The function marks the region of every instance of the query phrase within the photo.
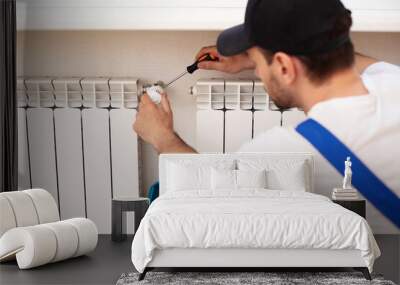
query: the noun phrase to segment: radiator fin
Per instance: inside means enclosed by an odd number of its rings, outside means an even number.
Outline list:
[[[67,219],[75,217],[86,217],[86,204],[84,184],[83,162],[81,121],[81,112],[79,109],[67,108],[54,109],[54,117],[56,140],[57,168],[60,205],[60,215],[61,219]]]
[[[30,166],[32,182],[32,188],[43,188],[50,192],[58,203],[58,192],[56,158],[55,150],[54,129],[53,110],[49,108],[28,108],[27,111],[28,137],[29,144]]]
[[[252,112],[244,110],[235,110],[233,111],[226,111],[225,116],[225,152],[229,153],[237,151],[243,143],[250,141],[252,138]]]
[[[113,198],[123,199],[133,197],[139,197],[138,164],[138,150],[137,135],[132,130],[132,124],[136,116],[136,110],[132,109],[114,109],[110,111],[111,141],[111,158],[112,172]],[[127,231],[131,233],[133,231],[134,221],[129,213],[127,222],[128,222]]]
[[[18,108],[17,117],[18,115],[18,188],[21,190],[31,188],[30,173],[29,161],[28,144],[27,138],[26,111],[24,108]]]
[[[100,233],[111,234],[111,201],[112,197],[111,184],[110,146],[109,127],[109,111],[105,109],[86,109],[82,111],[83,141],[86,192],[87,217],[95,222]]]

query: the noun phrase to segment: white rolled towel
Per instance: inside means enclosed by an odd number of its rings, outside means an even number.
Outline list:
[[[78,249],[78,245],[79,239],[78,233],[74,227],[70,224],[62,221],[61,222],[57,222],[45,224],[42,226],[49,228],[54,234],[57,241],[58,246],[55,255],[51,261],[51,262],[55,262],[67,259],[74,256]]]
[[[8,200],[13,212],[13,216],[17,227],[21,227],[32,226],[38,224],[39,222],[35,206],[32,200],[29,195],[28,195],[22,191],[14,191],[12,192],[6,192],[0,193],[0,196]]]
[[[36,267],[47,263],[54,262],[82,255],[94,250],[97,244],[98,236],[97,228],[91,220],[83,218],[75,218],[69,220],[26,227],[15,228],[8,231],[0,238],[0,261],[8,260],[16,257],[18,265],[20,269],[26,269]]]
[[[15,216],[11,205],[8,199],[4,196],[0,195],[0,237],[6,232],[11,229],[16,227],[17,226]]]
[[[97,245],[98,239],[98,231],[95,223],[88,219],[82,218],[75,218],[71,219],[62,221],[68,223],[74,226],[78,234],[79,241],[78,242],[78,247],[73,257],[83,255],[95,249]]]
[[[52,230],[41,225],[14,228],[6,232],[0,239],[0,261],[14,259],[15,255],[20,269],[26,269],[42,265],[51,262],[57,250],[57,241]]]
[[[56,202],[50,193],[42,189],[28,189],[30,190],[7,192],[0,193],[0,237],[8,230],[15,227],[23,227],[52,222],[59,221],[59,215]]]
[[[36,189],[32,189],[21,191],[26,194],[30,197],[33,202],[38,218],[38,223],[41,224],[55,222],[60,220],[59,214],[56,201],[50,193],[42,189],[38,188]]]

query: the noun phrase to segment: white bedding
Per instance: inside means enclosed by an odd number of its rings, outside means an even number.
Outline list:
[[[132,261],[136,269],[141,273],[152,258],[155,249],[175,248],[241,248],[340,249],[359,249],[367,267],[372,272],[374,260],[381,254],[366,220],[354,213],[341,207],[323,196],[306,192],[257,189],[243,189],[239,191],[221,190],[217,192],[205,191],[197,191],[169,192],[161,196],[150,206],[137,231],[132,244]]]

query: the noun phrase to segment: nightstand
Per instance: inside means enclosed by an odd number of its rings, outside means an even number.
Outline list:
[[[332,200],[333,202],[342,206],[343,207],[356,213],[364,218],[366,217],[366,202],[367,201],[359,199],[361,200]]]
[[[123,234],[123,230],[126,226],[125,212],[134,211],[135,215],[135,232],[137,231],[138,227],[148,208],[150,203],[148,198],[137,197],[139,198],[117,198],[112,200],[112,241],[122,241],[126,239],[126,234]]]

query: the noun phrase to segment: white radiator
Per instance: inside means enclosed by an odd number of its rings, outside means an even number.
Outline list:
[[[196,96],[197,108],[196,124],[197,128],[196,133],[196,149],[200,152],[224,152],[228,153],[237,151],[242,144],[250,140],[257,135],[275,126],[282,126],[295,125],[305,118],[305,113],[297,109],[292,109],[282,112],[277,109],[264,90],[262,82],[250,80],[206,79],[198,80],[191,93]]]
[[[98,227],[100,233],[111,233],[111,198],[126,197],[138,197],[140,187],[138,139],[132,128],[138,102],[138,81],[134,78],[38,78],[24,79],[20,78],[17,85],[19,148],[19,189],[40,187],[49,191],[58,203],[62,220],[79,216],[91,218]],[[304,113],[297,110],[290,110],[282,113],[270,102],[261,82],[249,80],[206,79],[198,81],[193,89],[197,105],[197,116],[196,147],[201,152],[233,152],[256,135],[274,126],[295,124],[304,118]],[[128,234],[133,232],[133,214],[128,214]]]
[[[19,152],[19,189],[40,187],[49,191],[58,203],[61,219],[76,217],[86,217],[93,220],[101,233],[111,233],[111,199],[121,197],[138,197],[140,188],[139,177],[139,156],[137,135],[132,131],[132,124],[136,116],[138,81],[134,78],[38,78],[26,79],[20,78],[17,85]],[[127,233],[133,233],[133,213],[128,215]]]

